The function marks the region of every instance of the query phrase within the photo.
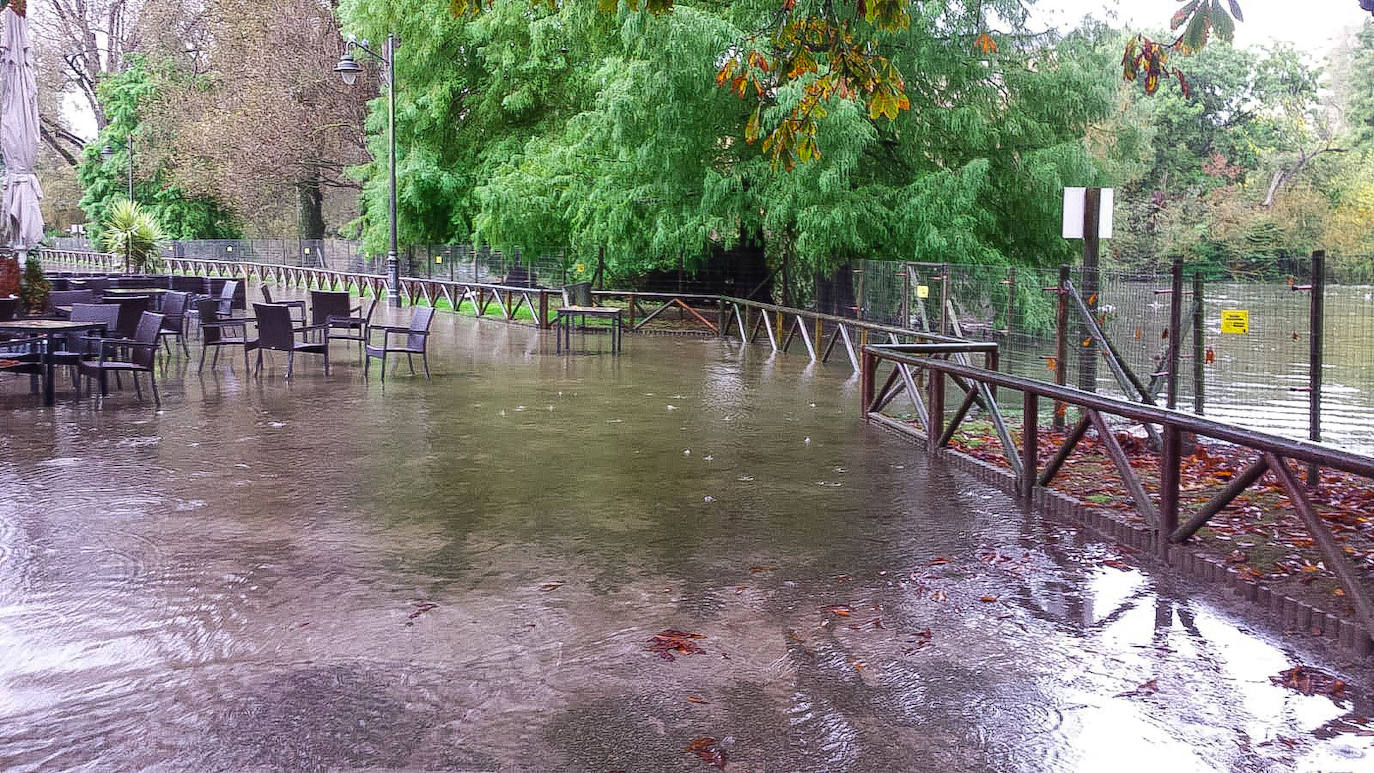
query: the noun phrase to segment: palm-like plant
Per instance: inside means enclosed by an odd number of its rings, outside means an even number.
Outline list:
[[[142,210],[136,202],[121,200],[114,203],[103,226],[103,246],[107,252],[125,257],[126,271],[145,272],[157,272],[163,270],[164,264],[161,253],[166,237],[156,219]]]

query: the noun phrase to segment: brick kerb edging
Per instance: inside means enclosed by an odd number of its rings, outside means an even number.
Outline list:
[[[1314,630],[1340,648],[1365,659],[1374,651],[1374,640],[1357,621],[1322,610],[1249,579],[1217,557],[1179,545],[1171,547],[1169,568],[1186,576],[1221,588],[1269,613],[1271,619],[1285,627],[1308,631]],[[1155,531],[1122,520],[1114,513],[1093,506],[1060,491],[1037,487],[1032,494],[1032,505],[1051,516],[1075,522],[1106,538],[1140,550],[1131,557],[1138,561],[1149,557],[1154,566],[1165,566],[1155,551]],[[941,459],[1012,496],[1017,496],[1017,481],[1010,471],[947,447],[938,453]],[[925,438],[914,431],[905,431],[884,422],[868,422],[869,426],[877,427],[924,446]]]

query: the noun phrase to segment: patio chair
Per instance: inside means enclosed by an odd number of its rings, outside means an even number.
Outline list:
[[[114,279],[107,276],[95,276],[73,281],[74,286],[79,283],[79,289],[89,290],[99,296],[106,290],[114,286]]]
[[[291,379],[295,353],[322,354],[325,374],[329,374],[328,344],[323,340],[316,342],[297,339],[297,334],[305,336],[314,331],[322,331],[323,327],[313,326],[297,327],[292,324],[289,307],[283,305],[254,303],[254,308],[257,324],[257,361],[254,374],[260,373],[263,357],[263,351],[268,349],[287,352],[287,364],[286,379]]]
[[[119,315],[114,334],[123,338],[132,338],[143,313],[151,310],[152,304],[151,296],[143,295],[131,296],[109,297],[101,302],[119,306]]]
[[[218,311],[221,318],[232,317],[233,306],[238,287],[238,280],[229,280],[224,282],[218,295]]]
[[[227,346],[242,346],[246,375],[249,369],[249,360],[248,353],[258,347],[257,339],[248,337],[247,332],[248,319],[242,318],[226,318],[219,315],[219,301],[214,298],[200,298],[195,302],[202,342],[202,348],[197,372],[203,371],[206,353],[213,348],[215,352],[212,362],[212,368],[216,367],[221,348]]]
[[[186,343],[186,317],[190,294],[185,292],[170,291],[162,295],[162,306],[159,312],[164,316],[163,328],[160,332],[159,337],[170,354],[171,348],[166,338],[173,337],[178,340],[184,353],[189,357],[189,349]]]
[[[592,293],[592,284],[588,282],[579,282],[562,286],[563,306],[568,307],[590,307],[596,305]]]
[[[64,348],[50,354],[55,367],[64,365],[70,367],[73,384],[79,386],[79,362],[83,359],[88,359],[90,355],[98,356],[100,352],[96,348],[96,340],[114,338],[120,307],[112,304],[83,303],[73,305],[69,319],[74,322],[85,322],[100,323],[104,325],[103,331],[93,335],[89,331],[73,332],[64,336]]]
[[[312,326],[323,326],[328,324],[330,318],[346,318],[361,314],[362,310],[361,305],[351,307],[352,297],[348,292],[334,291],[312,290],[310,294],[310,305],[311,309],[310,322]]]
[[[367,376],[371,358],[381,359],[381,379],[385,381],[387,355],[394,353],[402,353],[406,355],[411,374],[416,374],[413,365],[413,354],[421,355],[426,378],[431,378],[427,362],[427,343],[434,312],[433,307],[419,307],[414,310],[409,327],[383,326],[369,326],[367,332],[370,339],[372,331],[380,330],[383,334],[381,346],[374,345],[369,341],[365,346],[365,380]],[[392,334],[405,335],[404,344],[391,346]]]
[[[71,306],[77,304],[94,304],[99,302],[100,298],[96,292],[86,289],[53,291],[49,295],[49,310],[54,309],[59,306]]]
[[[368,332],[374,312],[380,299],[380,294],[375,294],[364,316],[349,316],[343,317],[333,316],[327,317],[325,333],[326,343],[337,339],[342,340],[357,341],[360,349],[360,357],[365,357],[364,348],[368,341]]]
[[[45,369],[41,366],[42,347],[49,345],[46,336],[27,336],[0,340],[0,373],[14,373],[30,376],[30,392],[37,392],[45,375]]]
[[[159,338],[163,323],[163,315],[145,311],[140,316],[131,339],[96,338],[91,340],[98,351],[98,359],[82,359],[78,364],[79,373],[89,379],[94,378],[98,380],[102,397],[107,394],[107,374],[127,372],[132,375],[137,396],[141,400],[142,394],[138,379],[139,373],[147,373],[156,405],[160,406],[160,399],[155,380],[155,361]],[[111,354],[122,349],[127,351],[127,360],[110,360]]]
[[[266,285],[262,285],[260,289],[265,302],[269,304],[276,304],[288,306],[293,312],[293,323],[299,326],[304,326],[306,323],[306,302],[302,300],[274,300],[270,290]],[[299,312],[298,317],[295,312]]]

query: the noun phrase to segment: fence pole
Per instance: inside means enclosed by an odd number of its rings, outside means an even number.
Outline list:
[[[1037,478],[1038,456],[1038,409],[1037,394],[1026,390],[1023,394],[1023,423],[1022,476],[1019,482],[1019,492],[1024,502],[1031,502]]]
[[[1085,201],[1083,227],[1082,272],[1082,294],[1088,306],[1089,315],[1095,318],[1098,306],[1098,295],[1100,291],[1099,266],[1100,188],[1090,187],[1085,190]],[[1079,388],[1095,393],[1097,376],[1097,347],[1079,347]]]
[[[1016,289],[1016,271],[1015,266],[1009,266],[1007,279],[1008,293],[1004,337],[1009,339],[1013,331],[1014,308]]]
[[[1204,329],[1205,321],[1204,298],[1204,280],[1201,271],[1196,271],[1193,276],[1192,284],[1193,296],[1193,370],[1194,414],[1204,415],[1205,399],[1205,350]]]
[[[928,385],[928,400],[929,404],[928,419],[926,430],[926,447],[929,454],[934,455],[938,453],[940,440],[944,433],[945,373],[934,371],[929,374]]]
[[[1159,557],[1167,563],[1170,549],[1170,537],[1178,527],[1178,522],[1180,487],[1180,468],[1182,445],[1182,432],[1176,424],[1164,424],[1161,454],[1161,471],[1159,520],[1156,536],[1156,546]]]
[[[945,263],[941,265],[941,287],[940,328],[938,332],[943,336],[948,328],[948,318],[950,271],[949,263]]]
[[[1056,319],[1055,383],[1060,386],[1067,386],[1068,314],[1068,306],[1067,289],[1071,268],[1067,265],[1060,265],[1059,272]],[[1065,414],[1067,406],[1062,402],[1055,402],[1053,424],[1055,430],[1060,431],[1065,429]]]
[[[1182,258],[1174,258],[1171,269],[1171,288],[1169,328],[1169,345],[1167,349],[1167,407],[1172,410],[1177,407],[1179,367],[1181,348],[1180,334],[1182,322],[1183,267]]]
[[[910,273],[907,269],[906,264],[902,262],[902,285],[903,289],[902,296],[902,300],[900,306],[902,318],[899,326],[904,327],[908,327],[910,323],[910,296],[911,292],[910,281]]]
[[[1321,441],[1321,405],[1324,323],[1325,251],[1319,250],[1313,252],[1311,260],[1311,281],[1309,333],[1309,438],[1315,442]],[[1319,483],[1319,466],[1315,463],[1309,463],[1307,471],[1307,486],[1314,489]]]

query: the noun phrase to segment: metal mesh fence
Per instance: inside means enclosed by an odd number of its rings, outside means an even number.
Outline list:
[[[1171,275],[1099,270],[1095,292],[1078,266],[1068,273],[1084,304],[1094,306],[1100,327],[1128,371],[1164,405],[1167,401],[1167,358],[1171,337],[1178,336],[1179,356],[1176,407],[1292,437],[1307,437],[1309,425],[1311,259],[1289,258],[1263,272],[1222,270],[1214,266],[1185,266],[1180,330],[1171,330]],[[1104,394],[1139,398],[1132,384],[1120,384],[1101,356],[1082,314],[1069,304],[1065,359],[1057,357],[1058,270],[1001,266],[866,262],[855,268],[856,307],[863,318],[1002,343],[1002,370],[1051,382],[1059,375],[1070,386],[1091,383]],[[1349,267],[1369,265],[1364,257],[1328,259],[1322,365],[1322,440],[1365,452],[1374,452],[1374,285],[1358,283],[1362,275]],[[1194,275],[1201,275],[1201,336],[1194,336]],[[1223,332],[1222,318],[1239,314],[1246,320],[1244,332]]]

